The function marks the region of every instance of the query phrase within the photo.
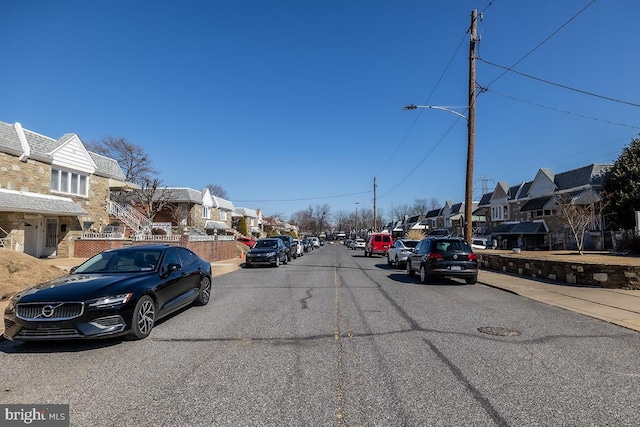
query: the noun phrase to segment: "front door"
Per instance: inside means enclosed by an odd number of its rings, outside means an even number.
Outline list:
[[[56,255],[57,248],[58,242],[58,218],[46,218],[45,229],[45,240],[43,256],[47,256]]]

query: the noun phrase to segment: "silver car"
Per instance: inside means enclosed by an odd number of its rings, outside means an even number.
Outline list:
[[[393,246],[388,250],[387,255],[387,265],[394,265],[398,268],[403,268],[406,264],[408,256],[413,252],[420,240],[408,239],[404,239],[400,238],[395,241]]]

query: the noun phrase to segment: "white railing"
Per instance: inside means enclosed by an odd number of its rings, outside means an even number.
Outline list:
[[[230,241],[235,240],[235,237],[232,235],[218,235],[216,240],[223,241]]]
[[[11,236],[12,235],[0,227],[0,232],[4,233],[5,237],[0,238],[0,247],[4,247],[7,248],[7,247],[12,250],[17,249],[18,245],[18,242]],[[8,247],[7,245],[8,242]]]
[[[180,235],[155,235],[148,234],[144,235],[136,235],[135,238],[136,241],[145,241],[166,242],[178,242],[182,239]]]
[[[136,235],[140,235],[150,233],[152,222],[144,215],[129,205],[117,203],[110,200],[108,204],[109,208],[109,214],[113,215],[125,222],[127,225],[135,231]]]
[[[153,228],[151,229],[156,229],[164,231],[166,235],[172,235],[172,224],[169,222],[153,222],[151,226]]]
[[[82,239],[89,239],[106,240],[119,239],[123,239],[125,238],[124,233],[102,233],[88,232],[84,232],[80,235]]]
[[[195,242],[196,241],[213,241],[218,240],[220,239],[216,239],[216,236],[210,235],[189,235],[189,241]]]

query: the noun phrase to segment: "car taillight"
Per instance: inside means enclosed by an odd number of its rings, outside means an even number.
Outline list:
[[[475,253],[472,253],[468,255],[468,260],[471,261],[477,261],[477,257]]]
[[[427,259],[432,260],[439,260],[443,258],[441,254],[437,253],[429,253],[427,257]]]

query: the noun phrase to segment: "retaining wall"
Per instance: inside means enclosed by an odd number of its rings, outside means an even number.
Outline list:
[[[505,255],[476,252],[481,268],[485,269],[534,278],[540,278],[574,285],[593,286],[612,288],[634,288],[640,280],[640,267],[620,265],[599,264],[584,262],[574,262],[538,259],[527,259],[525,254],[515,257]]]

